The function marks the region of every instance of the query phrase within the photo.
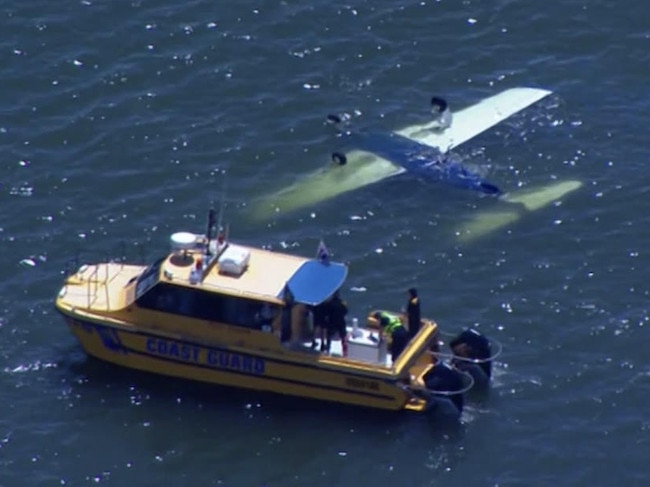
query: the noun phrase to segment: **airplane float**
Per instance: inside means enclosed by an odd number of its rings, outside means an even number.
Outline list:
[[[291,185],[261,199],[253,205],[253,216],[257,219],[267,219],[279,213],[290,212],[329,199],[346,192],[363,187],[406,172],[412,173],[425,180],[449,184],[493,195],[504,204],[495,209],[480,211],[456,229],[455,233],[461,241],[470,241],[516,221],[525,213],[538,210],[560,199],[583,185],[577,180],[557,181],[543,186],[504,193],[499,188],[447,155],[450,151],[549,95],[552,91],[536,88],[518,87],[508,89],[452,114],[445,99],[435,97],[431,99],[433,119],[424,124],[416,124],[388,133],[346,131],[340,128],[345,120],[336,115],[329,115],[327,120],[337,126],[347,145],[354,148],[346,153],[336,152],[332,155],[333,164],[320,168]]]

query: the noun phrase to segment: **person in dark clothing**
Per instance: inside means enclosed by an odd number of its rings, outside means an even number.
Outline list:
[[[312,307],[311,308],[313,322],[314,332],[312,344],[312,349],[317,348],[317,338],[320,338],[320,351],[326,351],[326,333],[328,329],[328,319],[329,317],[328,304],[325,302]]]
[[[394,363],[406,347],[409,340],[409,336],[399,317],[383,312],[375,312],[374,317],[379,323],[384,333],[392,338],[389,349],[393,363]]]
[[[285,304],[282,309],[281,316],[281,343],[285,343],[291,341],[291,314],[292,308],[290,304]]]
[[[343,355],[346,355],[346,351],[347,347],[346,340],[347,331],[346,326],[346,316],[348,312],[347,304],[341,299],[338,290],[328,302],[328,318],[327,322],[328,326],[327,337],[326,351],[330,351],[330,346],[331,340],[334,335],[338,335],[340,338],[342,343]]]
[[[409,338],[413,338],[419,332],[421,321],[420,304],[416,288],[410,288],[408,291],[408,302],[406,310],[407,314],[408,330]]]

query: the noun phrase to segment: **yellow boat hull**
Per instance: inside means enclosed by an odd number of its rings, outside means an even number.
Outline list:
[[[397,378],[385,373],[378,373],[366,364],[360,364],[356,367],[343,366],[336,357],[329,357],[316,354],[302,360],[292,357],[293,353],[289,351],[285,354],[264,354],[196,342],[184,339],[167,337],[77,319],[66,315],[67,324],[88,355],[120,366],[189,380],[334,402],[385,410],[425,410],[428,404],[410,401],[404,390],[398,386]]]

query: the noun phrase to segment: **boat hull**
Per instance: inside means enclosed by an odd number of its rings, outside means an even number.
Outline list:
[[[65,320],[87,354],[94,357],[123,367],[190,380],[240,388],[250,389],[384,410],[426,410],[430,405],[414,406],[405,392],[398,384],[398,378],[387,373],[381,374],[363,363],[351,370],[349,366],[344,367],[337,362],[337,358],[307,353],[286,352],[254,353],[212,343],[204,343],[178,337],[164,336],[132,328],[111,325],[64,314]]]

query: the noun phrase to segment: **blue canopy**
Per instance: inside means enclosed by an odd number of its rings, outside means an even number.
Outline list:
[[[301,265],[287,283],[287,287],[292,296],[293,301],[308,305],[317,305],[325,301],[333,295],[343,284],[347,275],[347,266],[341,263],[329,262],[325,262],[318,260],[310,260]]]

